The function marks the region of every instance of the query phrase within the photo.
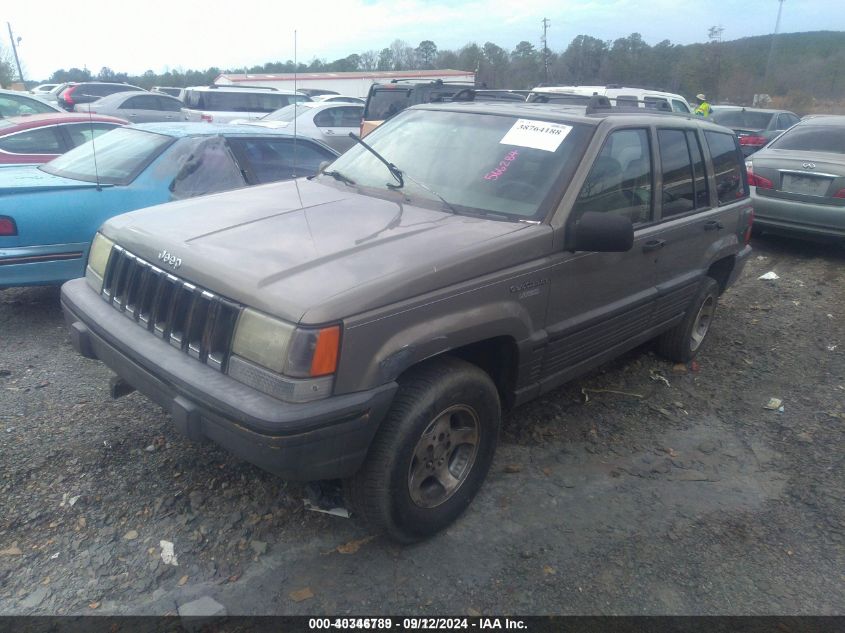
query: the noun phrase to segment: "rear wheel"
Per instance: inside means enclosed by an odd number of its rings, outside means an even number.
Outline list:
[[[430,536],[448,526],[464,511],[480,488],[492,462],[497,442],[501,416],[498,392],[490,377],[478,367],[456,358],[447,357],[428,362],[408,372],[400,381],[400,386],[391,408],[374,439],[364,465],[346,484],[352,506],[374,527],[401,542],[413,542]]]
[[[686,363],[693,359],[700,349],[710,329],[715,313],[718,300],[719,288],[718,282],[709,277],[705,277],[700,289],[693,300],[687,313],[682,321],[676,326],[659,337],[657,341],[658,352],[665,357],[676,362]]]

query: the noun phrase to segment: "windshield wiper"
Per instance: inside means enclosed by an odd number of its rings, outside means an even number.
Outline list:
[[[404,186],[403,172],[392,163],[388,161],[379,153],[352,132],[347,135],[370,152],[386,166],[392,176],[396,179],[399,184],[398,187],[387,184],[389,188],[400,188]]]
[[[404,187],[404,177],[406,177],[419,187],[430,193],[440,199],[443,203],[453,214],[457,214],[456,209],[442,196],[428,186],[418,181],[408,174],[399,169],[395,164],[389,162],[370,146],[352,132],[348,135],[359,143],[385,164],[390,172],[399,183],[398,185],[387,184],[388,189],[399,189]]]
[[[320,172],[323,174],[331,177],[348,185],[353,186],[355,185],[355,181],[354,181],[343,174],[336,170],[331,170]]]

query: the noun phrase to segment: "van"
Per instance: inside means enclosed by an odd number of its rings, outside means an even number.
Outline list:
[[[185,106],[182,110],[191,121],[199,121],[227,123],[235,119],[259,119],[274,111],[296,102],[311,101],[310,97],[302,93],[289,90],[280,90],[269,87],[225,86],[212,85],[186,88],[182,96]]]

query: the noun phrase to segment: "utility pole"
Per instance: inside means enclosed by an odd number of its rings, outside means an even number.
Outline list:
[[[16,45],[13,35],[11,26],[9,22],[7,22],[8,31],[11,42],[13,52],[17,66],[19,77],[22,84],[25,82],[17,52]]]
[[[722,34],[724,30],[723,26],[719,25],[717,26],[713,26],[708,29],[708,36],[710,40],[716,47],[716,67],[715,88],[714,93],[711,97],[711,102],[714,102],[720,95],[720,85]]]
[[[543,34],[542,38],[543,48],[544,84],[547,85],[548,83],[549,52],[547,44],[547,31],[550,24],[550,20],[544,17],[542,21],[543,27]]]
[[[767,61],[766,72],[766,78],[768,79],[770,75],[776,46],[776,40],[779,32],[781,21],[783,5],[784,0],[778,0],[779,5],[775,27],[771,42],[770,49]]]

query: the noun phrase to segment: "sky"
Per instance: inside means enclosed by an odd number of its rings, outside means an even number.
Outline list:
[[[306,63],[316,57],[329,61],[371,49],[380,50],[399,38],[415,48],[425,38],[434,41],[439,49],[456,49],[467,43],[491,41],[508,50],[524,39],[540,47],[543,17],[549,18],[548,47],[560,52],[580,33],[611,41],[638,31],[651,46],[665,39],[681,44],[706,41],[709,26],[722,25],[724,40],[772,33],[776,20],[779,0],[323,0],[319,2],[251,0],[245,4],[212,0],[143,0],[137,3],[105,3],[101,0],[46,0],[9,2],[0,11],[0,20],[10,22],[16,39],[21,37],[18,50],[26,79],[44,80],[58,68],[86,67],[95,74],[105,65],[117,72],[140,74],[149,69],[159,73],[169,69],[235,68],[294,58],[294,30],[298,60]],[[843,0],[784,0],[780,32],[845,30],[845,11],[832,9]],[[5,53],[10,49],[8,30],[1,24],[0,43]]]

